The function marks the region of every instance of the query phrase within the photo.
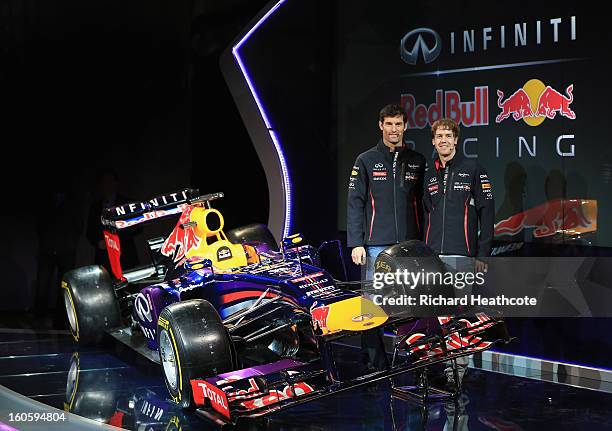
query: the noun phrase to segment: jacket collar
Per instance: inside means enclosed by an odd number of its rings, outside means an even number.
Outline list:
[[[382,152],[386,157],[393,158],[393,153],[389,151],[389,149],[383,142],[381,138],[378,143],[376,147],[378,151]],[[396,151],[397,152],[401,153],[407,150],[407,148],[405,144],[403,144],[402,147],[397,148]]]
[[[461,161],[464,157],[462,153],[460,151],[456,151],[456,152],[452,159],[446,162],[448,166],[453,166],[461,162]],[[442,164],[440,160],[439,156],[437,156],[434,161],[434,165],[436,169],[436,170],[440,170],[442,168]]]

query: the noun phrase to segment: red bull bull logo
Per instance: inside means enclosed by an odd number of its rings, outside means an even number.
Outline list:
[[[550,86],[537,79],[531,79],[521,88],[505,99],[503,90],[497,90],[498,99],[497,104],[501,111],[496,117],[496,123],[500,123],[505,120],[511,117],[516,121],[522,120],[531,126],[537,126],[542,123],[545,119],[554,119],[558,114],[572,120],[576,118],[576,114],[569,106],[573,101],[573,84],[570,84],[565,90],[565,95]]]
[[[314,307],[314,304],[310,311],[311,312],[312,322],[313,327],[316,331],[317,328],[323,332],[324,334],[328,332],[327,321],[329,314],[330,309],[329,306]]]
[[[533,116],[530,99],[525,90],[521,88],[514,93],[504,101],[502,102],[504,94],[501,90],[497,90],[498,100],[498,106],[503,110],[496,118],[496,124],[511,116],[517,121],[525,117],[529,117]]]
[[[191,213],[194,207],[190,206],[186,206],[174,229],[171,234],[166,240],[162,246],[161,253],[165,256],[171,257],[174,253],[174,262],[177,262],[184,258],[186,254],[190,249],[199,246],[200,238],[196,235],[194,227],[183,227],[183,225],[191,221],[190,220]]]
[[[534,228],[533,237],[538,238],[547,237],[560,233],[571,236],[597,231],[597,201],[593,200],[571,199],[567,200],[556,199],[517,214],[501,221],[495,225],[495,236],[515,235],[527,228]]]
[[[558,111],[563,116],[574,120],[576,117],[575,113],[568,107],[573,101],[573,84],[567,87],[566,91],[567,97],[555,90],[551,87],[547,86],[544,91],[539,97],[537,115],[543,115],[550,119],[554,119]]]

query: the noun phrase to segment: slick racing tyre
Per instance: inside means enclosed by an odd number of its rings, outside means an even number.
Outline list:
[[[396,284],[389,287],[385,286],[379,293],[385,296],[393,296],[406,295],[420,299],[420,295],[431,295],[436,296],[441,295],[447,298],[455,298],[453,286],[438,282],[440,277],[443,277],[447,270],[444,264],[434,251],[421,241],[412,240],[390,246],[380,253],[375,262],[375,273],[405,273],[422,274],[423,279],[416,284]],[[400,310],[405,311],[409,310],[414,316],[423,317],[445,314],[452,310],[445,306],[422,304],[418,301],[416,305],[402,305],[402,307],[392,307],[393,314]],[[424,280],[426,274],[440,274],[439,279],[432,281],[435,277]]]
[[[205,378],[232,370],[232,343],[228,333],[214,307],[207,301],[200,299],[193,299],[172,304],[165,308],[159,316],[157,327],[157,333],[160,359],[167,388],[173,400],[184,408],[192,407],[192,396],[190,380],[196,378]]]
[[[93,265],[75,269],[64,274],[61,284],[70,330],[76,342],[88,344],[94,344],[100,341],[104,332],[119,326],[121,322],[120,312],[111,278],[106,269],[98,265]]]
[[[278,251],[278,246],[272,234],[266,225],[260,224],[251,224],[227,231],[226,234],[229,240],[233,243],[241,243],[258,242],[266,244],[270,250]]]

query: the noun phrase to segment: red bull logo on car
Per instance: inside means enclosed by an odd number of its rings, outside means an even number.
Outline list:
[[[576,118],[576,114],[570,107],[574,99],[573,94],[573,84],[568,85],[562,93],[550,86],[537,79],[531,79],[522,87],[504,99],[505,95],[502,90],[497,90],[498,99],[497,104],[501,111],[496,117],[496,123],[500,123],[510,117],[516,121],[522,120],[531,126],[537,126],[542,123],[545,119],[554,119],[558,115],[572,120]]]
[[[165,256],[171,257],[174,253],[174,262],[177,262],[184,258],[189,250],[198,246],[200,239],[196,234],[194,228],[186,226],[191,220],[191,213],[194,207],[192,206],[186,206],[176,226],[171,234],[164,243],[161,248],[161,253]]]
[[[327,325],[327,317],[328,319],[330,309],[329,306],[322,306],[316,307],[316,302],[311,309],[312,324],[314,329],[319,329],[325,334],[329,332]]]

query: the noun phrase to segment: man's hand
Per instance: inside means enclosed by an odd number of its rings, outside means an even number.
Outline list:
[[[475,272],[486,273],[488,268],[488,264],[483,261],[476,259],[475,262]]]
[[[354,247],[352,251],[351,255],[353,263],[357,265],[363,265],[365,264],[366,256],[366,251],[364,247]]]

